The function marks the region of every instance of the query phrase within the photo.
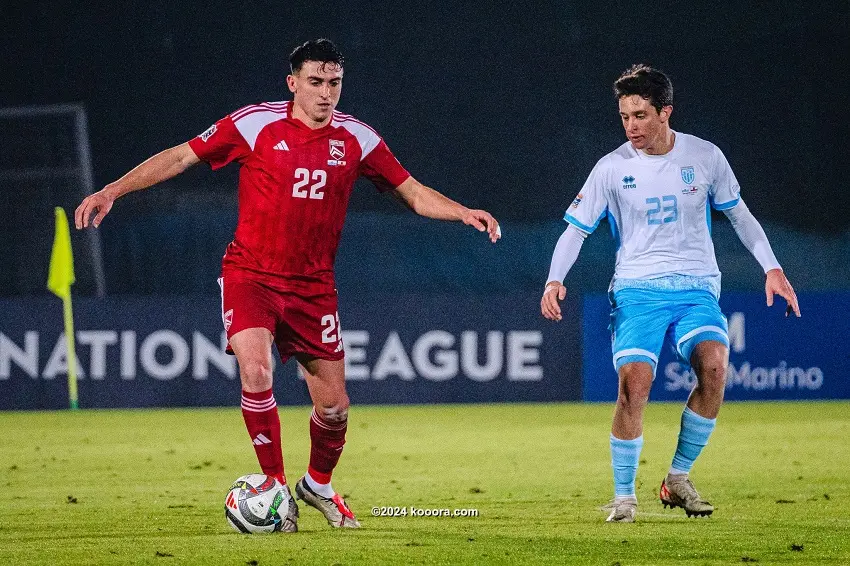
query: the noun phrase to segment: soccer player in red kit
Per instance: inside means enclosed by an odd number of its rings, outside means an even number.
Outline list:
[[[424,217],[462,222],[488,234],[494,244],[500,235],[497,222],[487,211],[471,210],[416,181],[398,162],[380,136],[366,124],[335,109],[340,97],[344,59],[333,43],[323,39],[305,42],[291,53],[287,85],[294,98],[290,101],[249,105],[221,119],[196,138],[155,155],[103,189],[85,198],[74,214],[77,229],[99,225],[118,197],[173,177],[203,160],[215,170],[235,161],[241,165],[238,190],[239,214],[234,240],[227,247],[219,280],[222,290],[222,316],[228,339],[228,352],[236,354],[242,385],[242,413],[262,470],[285,485],[279,418],[272,390],[271,345],[275,343],[284,362],[294,355],[304,376],[314,405],[310,421],[311,449],[308,470],[295,486],[296,496],[319,510],[333,527],[360,527],[359,522],[331,485],[331,477],[345,442],[349,403],[344,380],[344,351],[340,335],[333,267],[349,199],[356,179],[362,175]],[[283,530],[297,531],[298,507],[290,496]]]

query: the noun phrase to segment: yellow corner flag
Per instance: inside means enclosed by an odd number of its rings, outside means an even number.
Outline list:
[[[64,209],[56,206],[55,211],[56,223],[55,234],[50,263],[47,288],[59,297],[64,299],[70,296],[70,287],[75,281],[72,253],[68,221]]]
[[[64,314],[64,324],[67,347],[69,404],[71,409],[78,409],[78,402],[76,364],[71,296],[71,286],[75,281],[72,252],[68,221],[64,209],[56,206],[55,211],[56,227],[49,269],[47,288],[63,300]]]

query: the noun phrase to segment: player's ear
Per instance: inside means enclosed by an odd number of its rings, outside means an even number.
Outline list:
[[[291,74],[287,76],[286,80],[289,91],[294,94],[296,91],[296,81],[295,76]]]
[[[667,122],[672,114],[673,108],[671,105],[666,105],[668,106],[663,106],[659,114],[661,117],[662,121]]]

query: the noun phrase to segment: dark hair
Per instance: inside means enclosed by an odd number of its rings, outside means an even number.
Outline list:
[[[669,78],[661,71],[645,64],[635,64],[625,71],[614,83],[614,91],[618,100],[625,96],[638,95],[649,102],[659,113],[662,107],[672,105],[673,99],[673,86]]]
[[[333,63],[342,67],[344,66],[344,57],[333,42],[327,39],[318,39],[308,41],[296,47],[292,52],[289,57],[291,71],[293,74],[298,72],[306,61],[315,61],[325,63]]]

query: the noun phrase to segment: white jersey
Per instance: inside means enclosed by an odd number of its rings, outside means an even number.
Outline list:
[[[710,206],[717,210],[726,210],[738,205],[740,187],[723,153],[714,144],[690,135],[675,132],[674,147],[665,155],[649,155],[635,149],[629,141],[599,160],[565,215],[565,220],[589,235],[606,215],[617,244],[616,266],[612,288],[656,286],[648,281],[665,278],[663,286],[688,287],[706,288],[719,295],[720,273],[716,262],[711,235]]]

